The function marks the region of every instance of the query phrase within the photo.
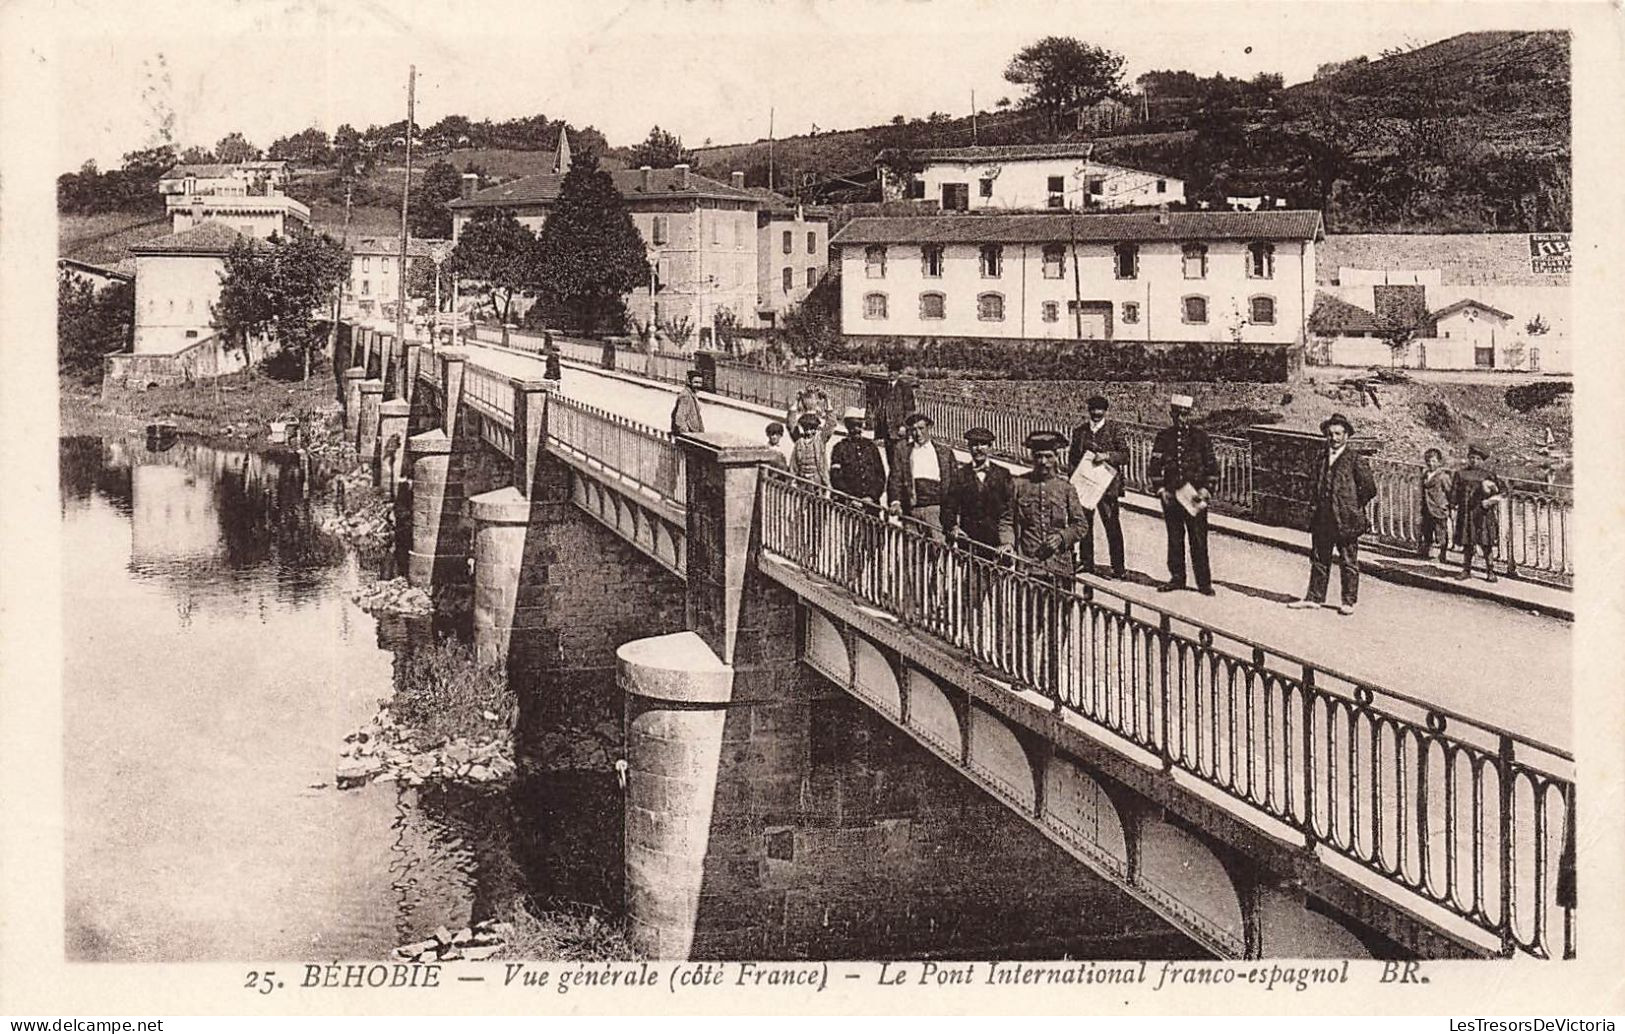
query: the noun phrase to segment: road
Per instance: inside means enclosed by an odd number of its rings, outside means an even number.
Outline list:
[[[1416,697],[1566,751],[1572,743],[1572,624],[1499,603],[1363,577],[1355,615],[1344,617],[1333,610],[1291,611],[1284,604],[1304,594],[1309,562],[1299,553],[1214,532],[1211,539],[1216,597],[1155,591],[1155,583],[1166,578],[1164,532],[1160,518],[1125,511],[1123,516],[1129,581],[1094,582],[1108,591],[1155,606],[1288,655],[1304,658],[1370,685]],[[668,427],[676,386],[620,377],[567,363],[561,388],[565,395],[661,429]],[[707,395],[701,402],[707,430],[735,434],[753,443],[766,443],[762,432],[769,417],[735,400]],[[469,360],[505,374],[535,376],[540,360],[476,345]],[[1096,528],[1096,560],[1105,561],[1104,534]],[[1337,599],[1335,583],[1328,598]]]

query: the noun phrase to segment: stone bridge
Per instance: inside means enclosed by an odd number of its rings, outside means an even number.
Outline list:
[[[818,936],[817,894],[788,900],[782,886],[833,850],[794,821],[840,808],[843,789],[809,774],[814,758],[853,747],[819,738],[868,735],[856,719],[820,726],[808,713],[833,697],[857,702],[884,725],[895,756],[910,742],[980,791],[939,829],[931,850],[983,851],[981,880],[1003,881],[1037,916],[1061,908],[1084,922],[1102,887],[1115,888],[1215,957],[1573,955],[1574,765],[1563,751],[1228,631],[1086,584],[1060,588],[1014,562],[954,550],[770,467],[771,452],[725,432],[676,437],[567,396],[557,382],[512,375],[468,354],[357,331],[343,345],[355,362],[340,376],[349,430],[383,485],[398,485],[408,576],[446,602],[470,599],[478,653],[507,660],[510,678],[532,687],[526,721],[544,730],[566,710],[583,708],[621,726],[625,892],[636,946],[658,958],[796,955],[808,929]],[[920,922],[914,905],[878,926],[850,929],[842,950],[947,952],[970,944],[929,927],[910,940],[888,939],[894,925]],[[914,872],[922,849],[903,825],[878,819],[843,847]],[[822,928],[856,892],[847,887],[824,905]],[[620,695],[604,691],[610,666]]]

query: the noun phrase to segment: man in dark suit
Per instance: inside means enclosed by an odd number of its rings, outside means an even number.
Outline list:
[[[857,407],[848,407],[842,415],[847,435],[833,446],[829,469],[830,485],[836,490],[877,506],[886,487],[886,473],[879,446],[863,435],[864,409]]]
[[[1358,540],[1370,527],[1364,507],[1377,493],[1375,482],[1363,457],[1348,443],[1353,433],[1352,425],[1342,414],[1334,414],[1320,425],[1328,445],[1324,460],[1316,466],[1312,483],[1311,574],[1305,598],[1289,603],[1292,608],[1315,608],[1325,605],[1333,551],[1338,554],[1340,569],[1341,615],[1352,615],[1358,598]]]
[[[1081,542],[1081,571],[1095,573],[1093,528],[1094,518],[1097,514],[1107,539],[1111,570],[1110,577],[1122,579],[1125,574],[1125,554],[1119,507],[1124,488],[1122,473],[1129,460],[1127,440],[1117,422],[1107,419],[1108,399],[1097,395],[1087,401],[1088,420],[1074,428],[1069,449],[1067,469],[1069,473],[1076,470],[1080,463],[1109,464],[1118,472],[1090,515]]]
[[[892,513],[909,517],[924,524],[926,532],[934,539],[942,541],[941,503],[947,479],[951,476],[955,463],[951,450],[930,437],[935,422],[926,414],[915,412],[906,418],[908,437],[892,446],[888,484],[889,507]]]
[[[1008,470],[990,461],[990,448],[996,438],[990,430],[978,427],[966,431],[965,438],[971,458],[969,462],[956,467],[943,499],[942,526],[950,540],[968,540],[993,550],[1013,545],[1013,531],[1007,528],[1001,537],[1001,526],[1011,499],[1013,478]]]
[[[888,380],[881,390],[874,420],[875,438],[883,450],[890,450],[894,445],[907,439],[907,419],[916,411],[915,382],[904,374],[905,364],[901,359],[894,358],[888,361]]]
[[[1185,539],[1189,539],[1190,559],[1199,593],[1214,596],[1209,562],[1207,506],[1211,496],[1211,485],[1219,479],[1219,469],[1212,443],[1205,432],[1188,424],[1195,400],[1190,396],[1177,393],[1170,398],[1170,426],[1158,432],[1148,466],[1149,482],[1161,501],[1167,537],[1167,561],[1169,580],[1157,588],[1163,592],[1186,590]]]

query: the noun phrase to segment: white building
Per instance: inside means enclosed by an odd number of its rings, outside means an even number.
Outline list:
[[[1314,291],[1315,247],[1323,232],[1320,214],[1312,210],[1248,213],[1049,214],[860,218],[846,225],[830,242],[838,254],[842,278],[842,326],[845,334],[1030,339],[1089,339],[1285,343],[1303,342]]]
[[[1092,144],[1065,143],[936,149],[913,152],[911,156],[921,169],[905,184],[881,165],[882,191],[887,200],[910,198],[939,201],[944,211],[1047,209],[1103,209],[1185,203],[1185,185],[1181,179],[1092,160]]]
[[[397,302],[400,280],[400,239],[396,237],[362,236],[352,240],[350,244],[352,259],[349,276],[345,285],[341,313],[347,316],[369,316],[382,314],[384,305],[392,306]],[[418,261],[429,262],[431,249],[438,245],[449,247],[450,242],[433,239],[408,238],[408,269]],[[443,288],[448,301],[451,293],[451,285],[448,277]]]
[[[812,210],[766,188],[750,188],[761,204],[757,217],[757,316],[762,325],[773,326],[784,312],[801,303],[823,276],[828,264],[828,216],[820,210]],[[744,173],[732,173],[732,185],[743,188]]]
[[[286,179],[285,161],[205,165],[176,165],[159,180],[158,189],[165,197],[172,233],[184,232],[208,222],[222,223],[250,237],[267,238],[273,233],[285,237],[309,231],[310,212],[307,206],[282,192]]]

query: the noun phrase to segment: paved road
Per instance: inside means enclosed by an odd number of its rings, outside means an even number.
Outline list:
[[[1524,612],[1502,604],[1364,577],[1356,614],[1347,618],[1331,610],[1289,611],[1284,602],[1302,596],[1308,577],[1308,560],[1293,552],[1216,533],[1210,537],[1217,594],[1211,598],[1192,593],[1157,594],[1153,584],[1165,578],[1165,538],[1160,518],[1124,511],[1129,582],[1097,582],[1109,590],[1318,663],[1373,685],[1417,697],[1563,749],[1572,744],[1572,624]],[[567,364],[561,388],[566,395],[662,429],[667,428],[676,387],[616,377]],[[766,417],[730,399],[707,395],[701,409],[708,428],[762,443]],[[538,360],[477,346],[471,360],[506,373],[535,375]],[[1104,534],[1096,528],[1097,561],[1106,559]]]

